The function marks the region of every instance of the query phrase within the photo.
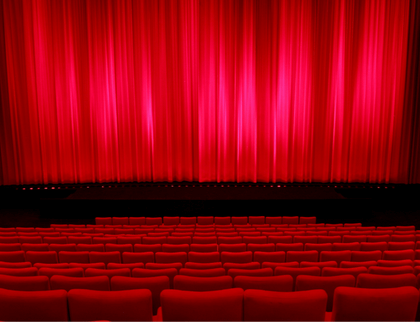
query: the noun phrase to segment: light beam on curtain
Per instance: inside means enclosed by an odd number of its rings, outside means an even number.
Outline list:
[[[419,151],[418,74],[418,28],[419,8],[415,0],[335,0],[331,1],[291,0],[0,0],[0,92],[1,96],[0,131],[0,185],[99,182],[190,181],[211,182],[326,182],[420,183]]]

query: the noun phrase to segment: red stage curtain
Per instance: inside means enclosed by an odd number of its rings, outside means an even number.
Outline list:
[[[335,0],[331,1],[291,0],[0,0],[0,92],[1,96],[0,135],[0,185],[57,183],[163,181],[240,182],[337,182],[420,183],[418,88],[418,5],[415,0]]]

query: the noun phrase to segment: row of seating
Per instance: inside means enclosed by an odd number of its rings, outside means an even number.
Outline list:
[[[304,251],[295,250],[281,251],[268,251],[260,250],[256,247],[254,251],[241,251],[241,249],[227,248],[233,245],[226,245],[226,248],[219,251],[207,252],[185,251],[175,251],[169,252],[155,251],[127,252],[123,249],[112,251],[98,251],[85,249],[84,251],[10,251],[0,252],[0,261],[9,262],[51,263],[66,262],[102,262],[107,263],[111,262],[120,263],[126,258],[136,259],[140,262],[144,262],[148,258],[148,262],[167,263],[184,263],[188,261],[202,263],[223,262],[245,263],[255,261],[261,262],[265,261],[272,262],[288,262],[295,261],[299,262],[304,261],[314,262],[335,261],[339,263],[345,261],[412,260],[420,260],[420,250],[416,250],[358,251],[345,250],[327,251],[308,250]]]
[[[68,320],[83,321],[108,320],[121,321],[227,321],[257,321],[261,320],[274,321],[320,321],[329,320],[333,321],[348,320],[393,320],[414,321],[420,296],[418,290],[411,286],[383,289],[363,289],[341,286],[334,289],[332,313],[327,314],[328,294],[323,290],[307,290],[290,293],[236,288],[214,291],[201,292],[177,290],[163,290],[160,295],[161,306],[157,316],[153,317],[152,293],[148,289],[118,291],[72,290],[35,291],[29,292],[0,289],[0,320],[25,320],[64,321]]]
[[[230,217],[206,216],[190,217],[167,216],[163,217],[95,217],[95,224],[108,224],[121,225],[136,224],[143,225],[141,224],[174,225],[182,224],[186,225],[197,224],[204,225],[219,224],[223,225],[230,224],[283,224],[316,224],[316,217],[282,216],[234,216]]]
[[[351,243],[355,242],[359,243],[398,242],[410,242],[413,250],[419,243],[420,235],[382,235],[378,236],[360,235],[331,235],[327,236],[317,235],[294,235],[290,233],[259,233],[242,232],[238,233],[202,234],[193,234],[183,233],[168,235],[160,233],[158,236],[150,234],[130,235],[95,235],[91,234],[87,235],[58,236],[0,236],[0,244],[65,244],[69,243],[82,244],[102,243],[121,244],[198,244],[255,243],[310,243],[314,244],[333,243]]]

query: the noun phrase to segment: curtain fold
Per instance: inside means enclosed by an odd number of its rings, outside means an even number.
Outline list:
[[[194,181],[207,182],[331,182],[420,183],[419,54],[419,6],[415,0],[328,0],[0,0],[0,88],[1,102],[0,125],[0,185],[61,183]]]

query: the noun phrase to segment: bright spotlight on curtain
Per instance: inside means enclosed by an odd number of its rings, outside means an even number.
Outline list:
[[[0,0],[0,90],[1,98],[0,129],[0,185],[25,184],[152,181],[285,182],[337,182],[420,183],[418,88],[419,6],[415,0],[334,0],[330,1],[292,0]]]

